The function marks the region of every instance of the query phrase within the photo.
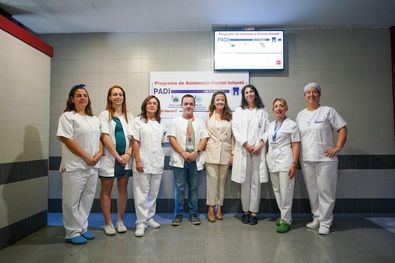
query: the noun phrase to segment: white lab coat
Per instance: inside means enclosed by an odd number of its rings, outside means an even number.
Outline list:
[[[175,118],[169,128],[167,136],[170,137],[175,137],[180,145],[182,149],[186,150],[186,134],[188,122],[186,119],[180,116]],[[196,118],[192,123],[195,135],[195,150],[198,145],[201,139],[209,138],[204,121],[200,118]],[[179,154],[172,149],[171,154],[170,161],[170,165],[175,167],[182,168],[184,167],[184,158]],[[204,154],[200,154],[196,159],[197,171],[203,170],[205,161]]]
[[[113,142],[115,147],[115,135],[114,131],[115,131],[116,122],[112,120],[109,120],[109,113],[106,109],[105,111],[100,112],[99,117],[101,128],[101,134],[108,134]],[[99,173],[101,177],[114,177],[114,172],[115,158],[104,146],[104,154],[101,165]],[[129,112],[127,113],[128,121],[127,123],[124,116],[117,116],[120,120],[122,125],[125,137],[126,142],[125,153],[129,147],[130,143],[130,139],[134,116]],[[125,166],[125,170],[131,170],[132,168],[131,163],[132,165],[133,158],[131,157],[128,164]]]
[[[292,146],[292,142],[300,142],[300,137],[298,129],[297,123],[286,117],[281,126],[278,130],[276,136],[276,141],[273,141],[273,136],[275,133],[275,125],[276,121],[271,122],[269,126],[268,133],[269,149],[266,155],[266,159],[268,168],[270,173],[279,172],[287,172],[292,164],[293,158]]]
[[[262,140],[267,143],[267,136],[266,132],[268,128],[269,124],[268,114],[265,109],[259,109],[251,110],[238,107],[233,114],[232,125],[232,129],[235,140],[235,145],[231,180],[237,183],[244,183],[246,179],[247,164],[246,155],[247,153],[245,149],[242,145],[246,142],[253,145],[258,145],[261,139]],[[265,146],[260,153],[259,176],[261,184],[262,183],[268,182],[268,173],[265,156],[266,153]],[[249,113],[253,115],[252,118],[248,118]],[[252,127],[249,131],[248,127]],[[251,119],[250,123],[247,122]]]
[[[83,115],[79,114],[74,111],[63,112],[59,119],[57,134],[58,137],[63,137],[74,140],[86,153],[92,156],[96,155],[99,151],[100,135],[100,126],[98,118],[94,116]],[[71,172],[79,170],[86,170],[92,168],[100,168],[100,161],[93,167],[87,165],[83,159],[70,151],[65,144],[62,143],[62,159],[60,167],[60,170],[64,172]]]
[[[134,121],[131,136],[132,137],[139,142],[139,151],[144,171],[144,173],[151,174],[162,174],[164,166],[164,152],[161,144],[165,141],[165,131],[161,123],[157,121],[150,121],[146,122],[139,116],[134,119]],[[133,162],[133,172],[137,174],[136,166],[135,162]]]

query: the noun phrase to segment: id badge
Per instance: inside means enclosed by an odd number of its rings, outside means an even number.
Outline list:
[[[186,145],[186,151],[189,152],[189,153],[194,151],[194,146],[192,145]]]
[[[276,142],[272,142],[271,145],[273,148],[277,148],[278,147],[278,143]]]

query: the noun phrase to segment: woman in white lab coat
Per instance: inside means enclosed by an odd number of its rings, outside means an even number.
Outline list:
[[[134,116],[126,110],[126,94],[122,87],[115,85],[108,89],[106,110],[100,113],[99,118],[101,125],[101,130],[102,134],[101,139],[105,147],[105,155],[103,158],[101,168],[99,173],[101,181],[101,193],[100,198],[102,211],[105,221],[104,231],[106,235],[114,235],[117,233],[125,233],[127,229],[123,222],[123,218],[125,211],[127,200],[127,187],[130,175],[132,176],[131,164],[132,160],[132,149],[129,137]],[[118,195],[117,201],[118,210],[116,227],[113,226],[111,215],[111,194],[115,177],[117,180],[117,185]]]
[[[205,166],[207,175],[206,180],[207,192],[208,218],[209,222],[215,222],[216,219],[221,220],[223,219],[222,209],[224,197],[225,184],[229,166],[233,158],[232,147],[233,149],[233,140],[231,123],[232,117],[232,113],[229,107],[225,93],[221,91],[218,91],[213,94],[209,108],[210,113],[206,122],[207,131],[210,137],[207,143],[205,154]]]
[[[136,224],[135,236],[139,237],[143,236],[147,227],[155,228],[159,228],[160,224],[153,219],[156,211],[156,202],[164,167],[164,154],[162,144],[165,139],[165,131],[161,123],[160,111],[161,111],[159,98],[151,95],[144,100],[141,106],[141,114],[135,119],[132,131],[133,142],[132,142],[135,159],[133,166],[134,175],[133,180],[133,190],[137,221]]]
[[[84,84],[77,84],[70,90],[65,111],[59,118],[57,137],[62,143],[62,159],[60,167],[62,174],[62,204],[63,220],[66,234],[65,238],[68,243],[81,245],[87,243],[87,241],[95,238],[94,234],[88,230],[88,218],[94,199],[97,184],[98,170],[100,165],[99,161],[103,153],[103,147],[100,141],[100,127],[99,120],[92,114],[90,98]]]
[[[261,186],[261,183],[268,182],[268,174],[265,155],[265,144],[267,140],[267,136],[266,132],[269,124],[268,114],[265,109],[257,89],[252,85],[245,85],[242,90],[242,97],[241,106],[236,109],[233,115],[232,126],[233,135],[235,139],[235,146],[231,180],[241,184],[241,200],[243,213],[242,220],[244,224],[249,224],[253,225],[257,224],[257,214],[259,210]]]
[[[297,121],[301,137],[301,166],[310,202],[313,217],[313,221],[305,225],[309,228],[319,228],[318,233],[324,235],[329,234],[333,219],[333,210],[335,202],[335,198],[337,179],[338,159],[336,155],[343,147],[346,141],[347,134],[346,121],[338,114],[336,110],[330,107],[320,105],[321,87],[316,83],[309,83],[304,88],[304,97],[307,102],[307,108],[298,113],[296,120]],[[339,132],[335,143],[334,144],[333,130]]]
[[[291,213],[294,188],[294,181],[296,173],[298,161],[299,152],[300,136],[296,122],[295,122],[285,116],[288,109],[287,102],[282,98],[276,98],[273,102],[273,111],[277,119],[269,124],[268,134],[269,148],[266,158],[274,193],[281,215],[280,220],[277,220],[276,225],[277,225],[276,230],[279,233],[284,233],[289,231],[292,219]]]

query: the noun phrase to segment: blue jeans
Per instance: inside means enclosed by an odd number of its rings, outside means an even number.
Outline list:
[[[175,184],[174,193],[175,209],[174,211],[175,215],[179,215],[183,213],[184,205],[184,200],[186,184],[188,184],[188,205],[190,214],[198,214],[198,199],[199,177],[199,173],[197,170],[196,162],[189,162],[191,163],[185,161],[184,168],[172,167],[174,175],[174,180]]]

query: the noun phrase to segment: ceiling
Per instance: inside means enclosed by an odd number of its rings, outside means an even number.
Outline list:
[[[395,0],[254,0],[0,0],[0,7],[8,12],[18,21],[37,33],[76,33],[99,32],[157,32],[180,31],[210,31],[214,25],[227,25],[231,26],[252,25],[268,28],[387,28],[395,25]]]

